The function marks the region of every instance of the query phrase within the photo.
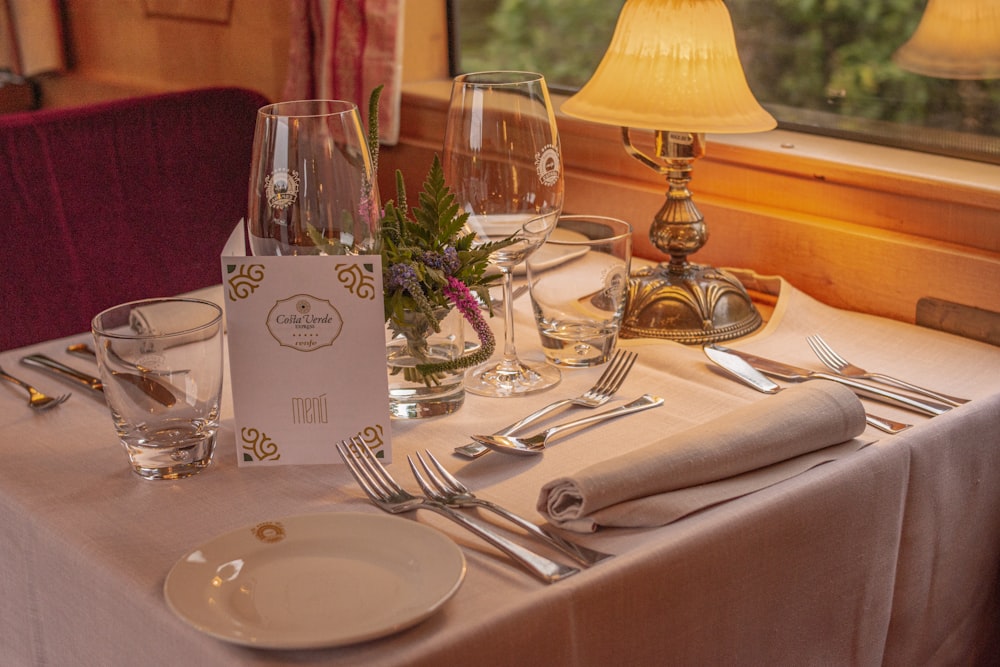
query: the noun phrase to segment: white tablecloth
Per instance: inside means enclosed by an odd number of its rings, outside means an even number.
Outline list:
[[[803,337],[818,332],[851,361],[974,401],[933,419],[866,401],[868,410],[917,425],[898,436],[867,430],[875,445],[760,492],[708,509],[656,530],[605,530],[575,539],[618,556],[555,585],[544,586],[485,544],[440,517],[420,512],[414,519],[444,531],[463,547],[469,570],[459,593],[429,620],[392,637],[340,649],[281,652],[234,647],[194,631],[170,612],[161,591],[170,566],[186,551],[224,532],[289,515],[336,511],[376,512],[340,465],[237,469],[231,419],[225,422],[214,466],[200,476],[176,482],[146,483],[128,470],[102,401],[80,391],[55,411],[31,413],[14,387],[0,389],[0,511],[4,532],[0,545],[0,663],[15,665],[281,665],[704,665],[708,664],[863,665],[987,664],[997,656],[1000,602],[1000,349],[909,325],[826,307],[786,284],[766,328],[730,346],[819,369]],[[699,349],[663,341],[629,340],[620,344],[639,353],[639,360],[617,398],[627,400],[647,391],[664,396],[668,405],[561,439],[541,457],[518,458],[492,454],[472,462],[450,455],[466,434],[494,430],[554,399],[578,394],[592,384],[602,369],[567,371],[557,389],[513,400],[468,396],[460,412],[440,419],[393,422],[394,474],[412,487],[404,455],[427,447],[477,493],[541,522],[534,508],[541,485],[592,462],[711,419],[743,404],[768,400],[714,371]],[[84,335],[0,354],[0,365],[46,389],[62,389],[61,383],[17,362],[29,350],[65,359],[66,343],[88,339]],[[518,347],[530,357],[540,355],[525,296],[518,304]]]

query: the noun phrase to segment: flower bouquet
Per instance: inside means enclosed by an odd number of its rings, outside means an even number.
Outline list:
[[[475,244],[475,235],[465,227],[469,213],[461,211],[446,183],[439,156],[435,156],[416,205],[409,211],[402,172],[396,171],[396,199],[385,204],[380,231],[385,321],[397,344],[389,347],[389,371],[391,375],[401,374],[406,382],[419,383],[428,388],[438,387],[449,378],[461,388],[461,371],[489,359],[495,348],[494,336],[484,316],[483,307],[492,315],[489,287],[499,280],[499,274],[487,274],[490,254],[515,242],[515,237],[492,243]],[[468,350],[461,339],[449,352],[432,343],[433,335],[441,333],[442,323],[455,309],[471,327],[481,344]],[[378,88],[372,94],[369,107],[369,148],[376,171],[378,167]]]

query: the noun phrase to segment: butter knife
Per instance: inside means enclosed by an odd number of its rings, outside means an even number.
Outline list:
[[[939,415],[950,410],[950,406],[918,399],[837,375],[801,368],[716,344],[707,346],[740,357],[755,369],[769,376],[791,382],[799,382],[814,379],[822,379],[840,383],[852,389],[856,395],[931,416]]]
[[[708,357],[732,377],[745,384],[763,393],[774,394],[782,390],[782,387],[754,368],[741,357],[720,346],[706,345],[702,349]],[[912,425],[892,420],[866,413],[866,421],[868,425],[890,434],[894,434],[911,427]]]
[[[22,358],[21,363],[41,369],[55,376],[83,386],[95,392],[103,394],[104,386],[100,379],[80,371],[42,354],[31,354]],[[139,389],[143,395],[147,396],[167,407],[173,406],[176,402],[176,397],[170,389],[161,382],[147,376],[126,372],[112,371],[112,375],[116,378]]]

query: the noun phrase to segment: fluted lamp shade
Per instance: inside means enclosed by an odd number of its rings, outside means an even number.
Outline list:
[[[629,0],[622,9],[611,43],[592,77],[580,91],[561,106],[562,111],[568,115],[598,123],[652,130],[672,130],[697,133],[742,133],[764,131],[775,127],[776,121],[756,100],[749,87],[738,55],[729,12],[721,0]]]
[[[708,239],[707,227],[687,187],[695,161],[704,154],[705,133],[745,133],[771,130],[777,122],[756,100],[747,83],[737,51],[731,17],[722,0],[626,0],[609,47],[590,81],[560,107],[566,115],[622,128],[623,145],[629,154],[667,179],[666,201],[651,223],[649,235],[654,246],[670,257],[669,261],[633,272],[628,283],[628,301],[619,332],[622,337],[664,338],[687,344],[702,344],[735,338],[753,332],[763,321],[741,283],[728,272],[688,262],[687,256],[698,251]],[[630,129],[651,130],[655,136],[656,156],[647,155],[632,143]]]
[[[894,53],[893,60],[902,68],[921,75],[950,79],[989,79],[1000,78],[1000,0],[929,0],[922,18],[911,38]]]

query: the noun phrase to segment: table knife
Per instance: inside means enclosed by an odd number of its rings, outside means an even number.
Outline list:
[[[952,407],[941,404],[918,399],[837,375],[801,368],[716,344],[708,347],[738,356],[755,369],[766,375],[791,382],[799,382],[814,379],[823,379],[840,383],[852,389],[856,395],[924,414],[934,416],[947,412]]]
[[[31,354],[22,358],[21,363],[41,369],[55,376],[83,386],[95,392],[103,394],[104,386],[100,379],[80,371],[42,354]],[[125,372],[112,371],[113,376],[132,386],[136,387],[146,396],[167,407],[174,405],[177,399],[173,392],[163,383],[153,378],[138,374]]]
[[[22,358],[20,363],[30,366],[40,368],[50,374],[83,386],[93,391],[103,393],[103,382],[98,378],[84,373],[42,354],[31,354]]]
[[[763,393],[774,394],[782,390],[782,387],[757,370],[734,352],[720,346],[706,345],[702,347],[706,355],[731,376],[743,383]],[[912,425],[892,420],[879,416],[866,413],[865,417],[867,424],[884,432],[894,434],[911,427]]]

